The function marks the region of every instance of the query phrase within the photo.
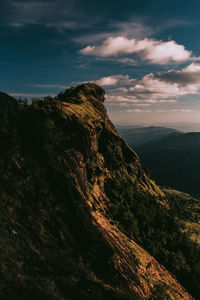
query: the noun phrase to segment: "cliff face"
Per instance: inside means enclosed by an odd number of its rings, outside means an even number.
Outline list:
[[[55,99],[47,98],[33,102],[31,106],[19,103],[14,99],[2,93],[0,95],[0,227],[0,299],[151,299],[193,299],[171,274],[137,243],[143,244],[140,227],[134,217],[134,213],[141,218],[141,224],[143,224],[143,209],[148,203],[149,214],[155,215],[163,211],[168,214],[170,205],[164,193],[149,177],[142,168],[138,157],[117,133],[106,112],[104,105],[104,90],[94,84],[83,84],[58,95]]]

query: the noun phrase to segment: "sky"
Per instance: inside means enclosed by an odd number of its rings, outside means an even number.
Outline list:
[[[102,86],[106,92],[106,99],[105,104],[112,121],[116,124],[147,124],[177,122],[200,123],[200,12],[200,1],[194,0],[187,1],[181,0],[129,0],[120,1],[106,0],[97,1],[85,0],[33,0],[0,0],[0,35],[1,39],[0,48],[0,90],[15,97],[32,98],[47,95],[55,95],[70,86],[85,82],[94,82]]]

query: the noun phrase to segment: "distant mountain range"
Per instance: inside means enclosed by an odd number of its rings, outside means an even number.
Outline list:
[[[119,124],[117,125],[116,123],[116,128],[119,129],[130,129],[141,128],[156,127],[169,128],[173,128],[179,131],[184,132],[200,132],[200,121],[199,123],[189,122],[173,122],[169,123],[161,123],[143,124],[139,123],[137,124],[127,125]]]
[[[133,128],[135,127],[130,128],[122,127],[118,127],[118,132],[126,141],[130,146],[135,148],[142,145],[147,143],[158,139],[169,134],[176,132],[179,132],[175,129],[163,127],[150,126],[148,127],[141,127]]]
[[[136,128],[132,128],[119,130],[120,133],[131,147],[137,151],[143,164],[147,169],[159,185],[175,188],[187,192],[191,193],[196,196],[200,195],[199,179],[200,169],[200,132],[183,133],[174,129],[161,127],[151,126],[152,127]]]

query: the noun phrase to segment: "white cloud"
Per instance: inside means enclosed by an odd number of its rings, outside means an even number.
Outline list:
[[[129,113],[136,112],[146,112],[144,113],[152,112],[152,110],[147,109],[149,110],[144,109],[146,110],[142,109],[127,109],[124,111],[120,111],[123,112]]]
[[[122,94],[117,95],[113,94],[112,96],[112,91],[108,91],[110,92],[106,93],[106,102],[113,103],[118,103],[122,102],[131,103],[137,103],[141,101],[134,96],[131,96]]]
[[[146,107],[152,105],[149,103],[135,103],[134,106],[141,106]]]
[[[140,80],[137,83],[137,84],[129,88],[129,93],[132,93],[133,95],[137,95],[143,98],[149,98],[153,99],[175,97],[195,92],[196,94],[196,90],[194,91],[188,87],[181,87],[176,83],[171,83],[163,81],[158,79],[152,73],[145,76]]]
[[[120,85],[131,85],[137,80],[135,79],[131,79],[129,75],[111,75],[113,76],[104,77],[100,79],[95,81],[95,83],[101,86],[114,86],[119,84]]]
[[[154,104],[161,103],[175,103],[178,101],[173,99],[160,100],[152,99],[148,99],[143,101],[145,101],[145,102]]]
[[[122,86],[120,85],[128,86],[132,85],[136,80],[129,77],[129,75],[113,75],[109,76],[103,77],[97,80],[93,80],[89,81],[91,82],[103,87],[114,86]],[[77,82],[72,82],[72,85],[87,83],[88,81],[75,81]],[[125,92],[128,90],[124,87],[120,88],[119,88],[121,93],[124,89]],[[35,85],[33,86],[47,87],[48,85]],[[61,86],[60,84],[60,88],[66,88],[68,87]],[[55,87],[58,85],[50,85],[49,86]]]
[[[80,52],[84,55],[90,55],[102,57],[125,55],[135,54],[139,55],[140,59],[148,61],[152,63],[159,64],[167,64],[172,62],[179,63],[191,60],[194,60],[198,58],[192,57],[192,52],[185,49],[183,45],[178,44],[173,40],[165,42],[146,38],[142,40],[134,38],[130,39],[125,36],[118,36],[116,37],[110,37],[105,40],[102,45],[96,46],[92,46],[90,45],[84,48]]]
[[[128,57],[124,57],[122,58],[118,58],[117,60],[119,63],[126,64],[134,66],[138,64],[137,60],[135,59],[133,59]]]
[[[133,84],[136,80],[137,79],[133,79],[128,75],[113,75],[109,76],[103,77],[99,79],[94,81],[89,81],[95,83],[103,87],[112,86],[122,85],[129,86]],[[79,84],[86,83],[86,81],[74,82],[71,84]],[[121,88],[123,89],[127,90],[125,88]],[[121,89],[120,91],[122,91]]]
[[[119,81],[117,77],[118,76],[110,76],[108,77],[104,77],[96,81],[97,84],[101,86],[110,86],[117,85],[118,81]]]
[[[167,72],[161,72],[155,75],[156,78],[165,82],[173,83],[175,82],[179,84],[186,85],[193,85],[200,84],[200,64],[194,63],[191,64],[181,70],[170,70]]]
[[[178,97],[178,98],[182,96],[191,94],[192,95],[200,93],[200,64],[193,63],[180,70],[171,70],[167,72],[161,72],[157,74],[152,73],[145,76],[140,80],[133,86],[129,88],[129,92],[132,92],[133,95],[139,95],[142,97],[149,97],[153,99],[159,99],[157,98],[166,99],[172,97]]]
[[[148,74],[139,80],[133,80],[128,76],[127,81],[131,83],[128,85],[122,85],[123,79],[117,83],[116,88],[108,90],[106,93],[106,104],[113,106],[149,106],[156,107],[156,105],[175,105],[175,108],[180,105],[179,99],[184,96],[193,95],[200,95],[200,64],[192,63],[184,68],[180,70],[171,70],[166,72],[162,72],[155,74],[152,73]]]
[[[134,85],[128,89],[128,93],[134,95],[134,96],[138,95],[138,96],[143,98],[160,99],[167,99],[173,97],[178,98],[182,96],[191,94],[192,95],[200,93],[200,65],[193,63],[187,67],[177,71],[172,71],[164,72],[156,74],[151,73],[145,76]]]
[[[151,112],[164,113],[172,113],[174,112],[179,113],[188,113],[193,112],[193,110],[187,109],[163,109],[151,110],[147,109],[149,110],[143,109],[127,109],[124,111],[120,111],[124,113],[125,112],[130,113],[134,112],[147,113]]]

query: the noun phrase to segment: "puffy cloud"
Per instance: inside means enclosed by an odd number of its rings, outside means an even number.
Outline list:
[[[152,104],[163,103],[175,103],[178,101],[173,99],[160,100],[152,99],[148,99],[144,101]]]
[[[127,94],[123,94],[123,92],[120,96],[120,94],[116,95],[111,92],[113,91],[109,91],[106,95],[106,102],[111,103],[125,103],[129,104],[136,103],[140,102],[142,100],[135,98],[137,97],[133,96],[128,95],[128,91],[127,90]]]
[[[188,94],[196,94],[198,90],[198,86],[181,86],[176,83],[171,83],[160,80],[156,78],[154,74],[148,74],[141,79],[134,82],[133,86],[117,88],[113,90],[107,91],[108,99],[114,99],[115,96],[118,99],[124,99],[121,101],[131,102],[135,102],[136,99],[148,101],[148,103],[156,104],[159,100],[159,103],[164,103],[168,101],[175,102],[174,98],[180,97],[180,96]]]
[[[137,60],[127,57],[122,57],[124,58],[118,58],[117,61],[122,64],[126,64],[134,66],[138,64]]]
[[[130,77],[126,79],[132,84],[125,86],[120,86],[119,82],[123,82],[124,79],[119,79],[122,80],[118,82],[116,88],[108,90],[106,94],[106,98],[108,105],[123,106],[127,105],[134,106],[151,106],[172,104],[176,104],[182,96],[191,95],[200,95],[200,64],[192,63],[184,68],[180,70],[171,70],[166,72],[162,72],[155,74],[151,73],[145,76],[139,80],[134,80],[132,81]],[[124,103],[123,105],[120,103]]]
[[[131,40],[125,36],[118,36],[116,37],[110,37],[105,40],[102,45],[96,46],[92,46],[90,45],[84,48],[80,52],[84,55],[90,55],[102,57],[117,56],[127,54],[125,55],[136,54],[143,60],[146,60],[152,63],[159,64],[165,64],[173,62],[179,63],[181,62],[198,59],[192,56],[192,52],[185,49],[183,45],[178,44],[173,40],[165,42],[146,38],[142,40],[132,38]]]
[[[151,112],[166,113],[174,113],[172,112],[178,113],[176,112],[181,113],[188,113],[193,112],[193,110],[187,109],[163,109],[151,110],[147,109],[149,110],[143,109],[127,109],[124,111],[120,111],[123,112],[129,112],[127,113],[137,112],[146,113]]]
[[[136,112],[146,112],[144,113],[148,112],[152,112],[152,110],[148,110],[144,109],[146,110],[140,109],[127,109],[124,111],[120,111],[123,112],[129,113]]]
[[[96,81],[97,84],[101,86],[112,86],[117,84],[118,83],[118,79],[117,76],[111,76],[107,77],[104,77]]]
[[[194,63],[191,64],[181,70],[175,70],[177,71],[172,70],[165,72],[159,73],[155,76],[156,78],[165,82],[173,83],[175,82],[179,84],[186,85],[195,84],[195,85],[200,83],[200,64]]]
[[[138,105],[142,103],[145,104],[145,103],[149,105],[158,104],[178,103],[177,102],[177,100],[173,99],[149,99],[137,98],[139,97],[128,95],[129,91],[127,88],[127,93],[121,93],[121,96],[120,93],[120,89],[117,89],[114,91],[119,90],[118,94],[113,93],[113,91],[109,91],[106,95],[106,102],[110,104],[116,104],[120,105],[122,103]]]
[[[130,75],[114,75],[112,76],[104,77],[94,82],[101,86],[114,86],[118,84],[123,85],[129,85],[133,84],[136,80],[137,79],[132,79],[128,76]]]
[[[129,88],[129,93],[132,93],[133,95],[137,95],[143,98],[147,98],[156,99],[160,98],[161,99],[165,98],[183,96],[183,95],[196,93],[197,91],[196,87],[186,86],[181,86],[175,82],[172,83],[170,82],[163,81],[157,78],[156,78],[154,74],[149,74],[145,76],[141,79],[141,80],[137,82],[137,84]]]
[[[96,83],[98,85],[103,87],[116,86],[122,86],[122,85],[126,86],[130,86],[134,84],[136,80],[137,79],[130,78],[130,76],[128,75],[110,75],[112,76],[103,77],[97,80],[91,80],[90,82]],[[72,82],[72,85],[87,83],[87,81],[75,81],[77,82]],[[121,90],[120,91],[120,95],[123,91],[125,93],[127,92],[127,88],[125,87],[121,87],[117,89]],[[47,85],[34,85],[32,86],[41,87],[47,87]],[[60,88],[66,88],[68,87],[64,86],[60,85]],[[49,85],[49,87],[53,86],[55,87],[58,85]]]
[[[140,80],[133,86],[129,88],[129,92],[132,92],[133,95],[137,95],[143,97],[149,97],[153,99],[161,98],[166,99],[170,97],[180,97],[185,95],[194,94],[200,94],[200,64],[193,63],[188,66],[180,70],[171,70],[167,72],[161,72],[157,74],[152,73],[145,76]]]

